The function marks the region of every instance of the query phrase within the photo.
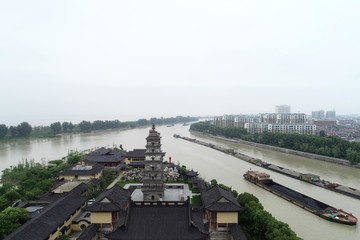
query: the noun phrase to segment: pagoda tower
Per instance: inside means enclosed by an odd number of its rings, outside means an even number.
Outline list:
[[[165,153],[161,149],[161,144],[160,140],[161,138],[160,134],[155,129],[154,123],[149,131],[149,135],[146,139],[147,142],[145,147],[146,147],[143,175],[143,185],[142,189],[144,201],[161,201],[164,196],[164,177],[162,164]]]

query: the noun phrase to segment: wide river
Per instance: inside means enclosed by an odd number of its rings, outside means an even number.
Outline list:
[[[165,158],[171,157],[174,162],[186,165],[189,168],[198,171],[202,177],[209,181],[216,178],[218,182],[231,187],[239,192],[249,192],[258,197],[265,208],[276,218],[289,224],[292,229],[302,238],[308,240],[324,239],[329,240],[336,239],[359,240],[360,236],[359,226],[349,226],[333,223],[322,219],[244,180],[242,176],[249,168],[256,169],[256,167],[236,158],[223,153],[197,144],[173,137],[174,133],[224,146],[263,160],[272,163],[301,172],[310,172],[321,176],[321,178],[359,189],[360,185],[360,169],[356,169],[306,158],[229,142],[213,139],[198,133],[189,133],[189,126],[177,125],[172,127],[160,126],[156,129],[162,134],[162,150],[166,152]],[[0,171],[25,159],[41,162],[57,159],[67,155],[69,150],[82,150],[100,147],[112,147],[121,143],[124,149],[129,150],[136,148],[144,148],[149,128],[142,128],[138,129],[103,131],[84,134],[65,135],[61,137],[48,139],[22,140],[13,141],[6,143],[0,143]],[[340,208],[352,213],[360,219],[360,200],[355,199],[314,186],[273,172],[267,171],[272,177],[276,181],[335,207]]]

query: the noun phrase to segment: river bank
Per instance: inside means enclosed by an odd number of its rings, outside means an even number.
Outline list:
[[[315,154],[298,151],[279,147],[262,144],[253,142],[246,141],[239,139],[230,139],[225,137],[212,135],[210,134],[200,132],[192,130],[190,130],[190,132],[201,133],[212,138],[218,139],[234,143],[238,143],[247,145],[266,149],[289,154],[295,155],[308,158],[333,163],[342,165],[356,168],[360,168],[360,164],[355,165],[351,165],[349,161],[342,159],[334,158]]]
[[[156,126],[162,137],[162,148],[166,153],[165,159],[171,158],[173,162],[188,166],[189,169],[199,170],[201,177],[208,181],[215,178],[220,183],[231,187],[238,192],[250,192],[260,200],[264,207],[268,211],[277,219],[287,223],[302,238],[307,240],[330,239],[342,239],[345,235],[347,240],[360,240],[360,226],[355,227],[331,223],[305,211],[291,203],[287,202],[243,179],[242,174],[250,168],[255,170],[260,168],[252,164],[240,160],[232,155],[213,150],[191,142],[177,139],[172,136],[176,133],[186,137],[194,138],[240,152],[255,158],[263,159],[274,164],[301,172],[312,172],[332,182],[340,183],[345,186],[359,187],[359,169],[315,160],[265,149],[252,147],[244,144],[239,144],[211,138],[202,134],[188,132],[190,127],[175,123],[175,127]],[[70,135],[57,138],[15,142],[11,144],[0,144],[0,170],[16,164],[23,159],[33,159],[38,162],[60,159],[68,154],[69,149],[78,150],[89,149],[100,146],[109,147],[121,144],[124,149],[140,149],[145,147],[145,137],[148,133],[148,128],[136,129],[91,132]],[[290,187],[328,204],[347,210],[356,216],[360,216],[359,200],[355,199],[305,183],[274,172],[272,176],[279,182],[286,183],[286,187]]]

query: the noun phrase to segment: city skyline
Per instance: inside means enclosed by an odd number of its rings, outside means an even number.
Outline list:
[[[291,112],[308,114],[318,110],[335,110],[337,115],[360,114],[356,104],[360,99],[358,92],[360,74],[358,66],[360,51],[360,34],[357,30],[360,19],[358,12],[360,5],[359,1],[307,1],[295,2],[282,0],[276,3],[249,1],[184,1],[126,2],[68,1],[54,2],[42,0],[28,1],[21,0],[0,2],[0,75],[2,91],[0,98],[0,124],[15,125],[24,121],[38,126],[56,121],[107,120],[118,119],[122,121],[133,120],[141,118],[182,116],[213,116],[227,114],[255,114],[275,111],[275,105],[291,105]]]

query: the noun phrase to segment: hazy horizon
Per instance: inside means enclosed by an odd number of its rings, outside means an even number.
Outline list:
[[[360,1],[272,1],[162,1],[77,1],[15,0],[0,2],[0,81],[1,85],[0,106],[0,124],[15,125],[25,121],[33,125],[46,125],[54,121],[109,120],[117,119],[123,121],[154,117],[199,116],[234,114],[255,114],[265,112],[274,112],[276,105],[290,105],[292,112],[310,113],[319,110],[335,110],[337,115],[360,114],[357,104],[360,100],[358,90],[360,86],[360,34],[358,30]]]

